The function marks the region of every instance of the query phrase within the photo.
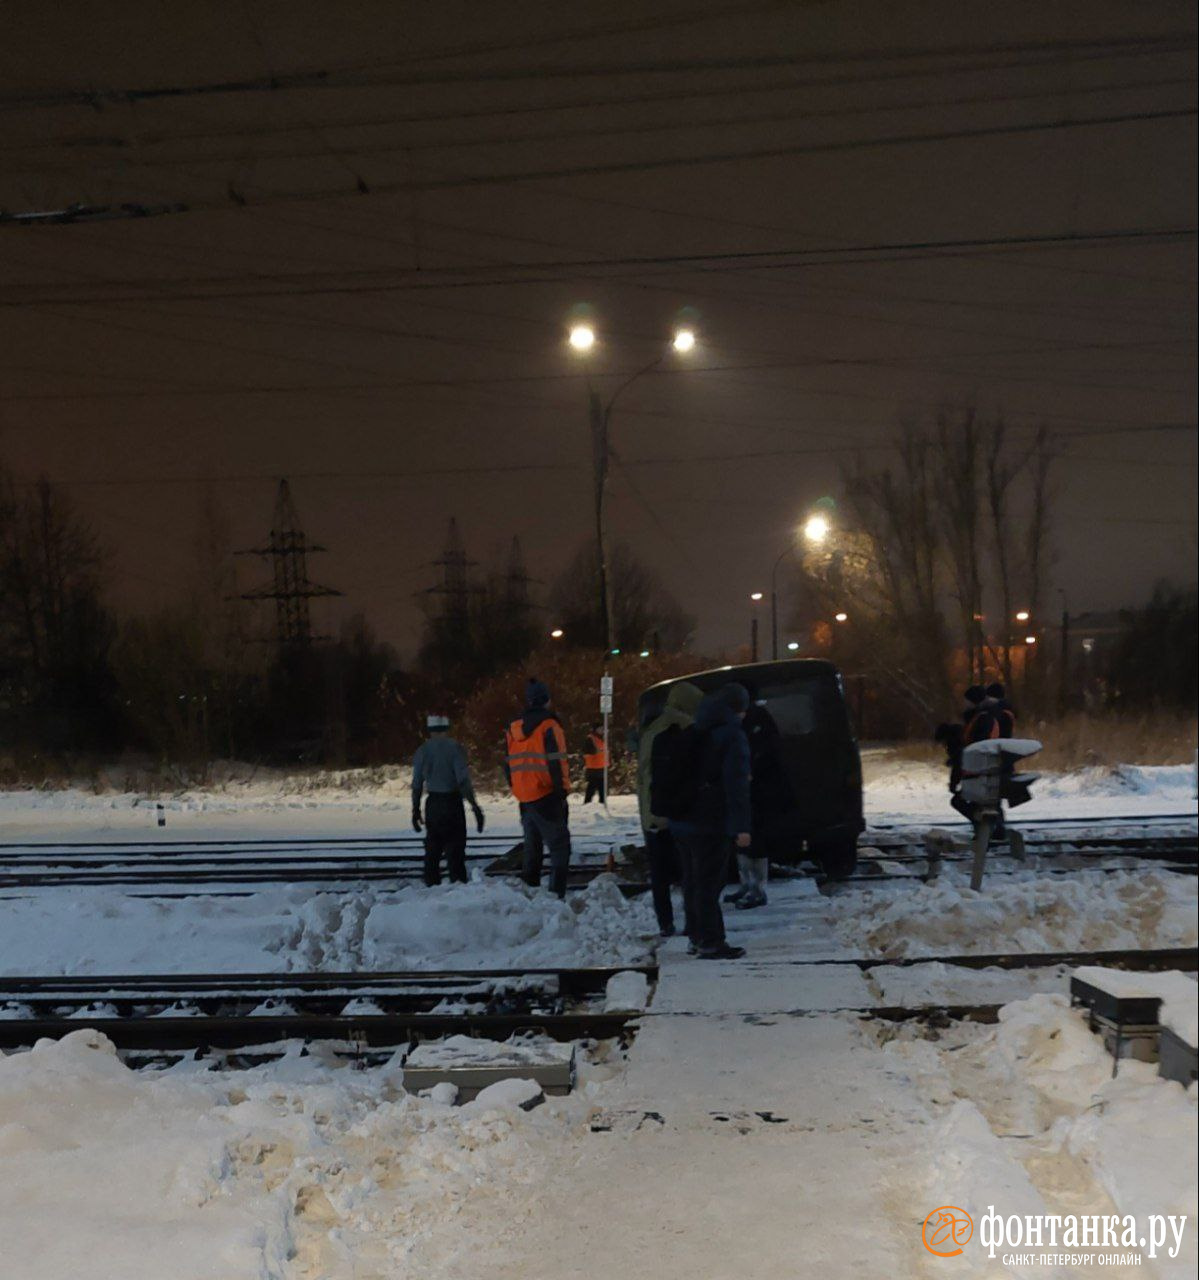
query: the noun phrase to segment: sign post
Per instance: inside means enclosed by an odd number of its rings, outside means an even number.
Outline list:
[[[605,672],[600,681],[599,709],[602,715],[603,727],[604,753],[603,801],[605,812],[610,814],[608,807],[608,792],[611,749],[610,742],[610,720],[613,704],[613,678]]]

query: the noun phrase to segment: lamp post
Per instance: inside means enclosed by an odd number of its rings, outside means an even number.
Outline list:
[[[794,541],[782,549],[773,564],[771,574],[771,649],[772,659],[777,660],[779,656],[778,603],[778,572],[782,562],[795,548]],[[831,531],[831,524],[827,516],[817,512],[809,517],[805,522],[802,531],[805,540],[816,545],[823,544]],[[797,645],[789,645],[788,648],[797,648]]]
[[[751,641],[751,662],[757,662],[759,655],[759,627],[758,612],[756,606],[760,604],[763,599],[763,592],[757,591],[750,594],[751,603],[755,606],[751,611],[751,625],[750,629]]]
[[[614,653],[612,596],[609,575],[605,516],[607,479],[612,452],[610,446],[610,425],[613,410],[619,397],[636,381],[659,366],[668,356],[664,351],[624,380],[605,402],[595,388],[588,371],[588,401],[593,463],[593,502],[598,561],[600,607],[606,654]],[[594,350],[597,338],[594,328],[587,323],[577,323],[568,331],[569,346],[582,357]],[[686,355],[694,349],[697,341],[694,329],[687,327],[677,327],[670,346],[676,354]]]

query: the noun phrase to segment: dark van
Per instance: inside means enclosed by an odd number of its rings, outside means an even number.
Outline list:
[[[840,675],[833,663],[809,658],[720,667],[650,686],[639,698],[638,725],[642,729],[661,712],[672,685],[687,680],[707,694],[734,680],[746,686],[760,710],[752,709],[746,723],[752,731],[756,715],[761,726],[763,710],[777,728],[777,738],[772,730],[762,741],[773,739],[778,758],[754,765],[759,771],[755,789],[766,782],[767,769],[772,775],[766,800],[755,808],[755,839],[757,852],[777,863],[793,864],[807,858],[817,862],[830,877],[851,875],[856,865],[858,836],[864,829],[861,762]]]

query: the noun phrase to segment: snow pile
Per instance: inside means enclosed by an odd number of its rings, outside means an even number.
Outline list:
[[[1082,871],[1066,876],[1044,876],[1030,871],[990,878],[976,894],[964,874],[949,870],[932,884],[883,885],[835,900],[829,916],[841,938],[871,954],[892,957],[956,954],[986,954],[1195,946],[1197,938],[1197,883],[1194,877],[1147,868],[1107,873]]]
[[[1160,1252],[1142,1273],[1177,1280],[1195,1275],[1199,1197],[1195,1151],[1199,1140],[1195,1091],[1157,1077],[1155,1065],[1124,1059],[1116,1079],[1101,1038],[1089,1031],[1082,1011],[1070,1008],[1067,996],[1040,994],[1005,1006],[994,1029],[958,1026],[941,1039],[897,1039],[883,1048],[894,1067],[928,1102],[933,1123],[922,1142],[928,1173],[924,1192],[928,1205],[955,1204],[972,1215],[976,1230],[991,1205],[1001,1217],[1047,1214],[1135,1214],[1143,1231],[1151,1214],[1189,1215],[1180,1254],[1172,1260]],[[988,1259],[977,1235],[953,1265],[967,1276],[1038,1276],[1056,1274],[1051,1270]]]
[[[97,1280],[251,1280],[287,1276],[343,1280],[368,1275],[398,1275],[456,1257],[469,1247],[460,1210],[522,1199],[533,1174],[585,1119],[588,1105],[580,1098],[551,1099],[529,1112],[530,1087],[511,1084],[460,1109],[402,1093],[397,1066],[361,1072],[293,1055],[268,1070],[210,1075],[193,1066],[162,1073],[130,1072],[118,1061],[105,1037],[83,1029],[57,1042],[43,1041],[30,1053],[0,1057],[0,1226],[5,1272],[24,1280],[54,1280],[85,1275]]]
[[[128,896],[113,890],[61,889],[6,901],[0,944],[0,973],[58,975],[214,972],[259,972],[619,965],[643,962],[656,927],[648,902],[624,899],[613,876],[601,876],[564,903],[546,892],[495,879],[429,888],[414,883],[393,892],[370,887],[347,893],[313,893],[300,885],[265,890],[242,897],[225,895],[164,899]]]
[[[362,968],[377,969],[579,966],[635,964],[645,960],[657,929],[650,905],[644,898],[625,899],[614,876],[600,875],[583,890],[564,900],[505,881],[474,882],[464,886],[447,886],[440,890],[404,889],[387,902],[375,905],[366,919],[362,947]]]
[[[412,1069],[482,1067],[517,1067],[543,1064],[548,1061],[569,1062],[574,1052],[574,1044],[557,1042],[544,1036],[533,1036],[500,1042],[482,1037],[455,1035],[439,1041],[422,1042],[406,1056],[405,1066]]]
[[[647,975],[639,972],[627,971],[612,976],[606,984],[604,1012],[642,1012],[648,1007],[649,997],[649,985]]]

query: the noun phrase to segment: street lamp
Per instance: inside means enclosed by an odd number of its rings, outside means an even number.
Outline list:
[[[1016,620],[1020,622],[1028,622],[1030,618],[1030,612],[1027,610],[1020,610],[1015,615]]]
[[[800,647],[799,642],[795,641],[789,641],[786,646],[789,651],[798,651]]]
[[[757,609],[751,611],[751,626],[750,630],[751,644],[751,661],[756,662],[759,656],[759,623]],[[758,591],[751,593],[749,597],[754,606],[762,602],[765,593]]]
[[[1037,642],[1037,637],[1034,635],[1027,635],[1025,638],[1026,645],[1030,646],[1034,646]]]
[[[551,639],[560,639],[564,637],[564,632],[562,628],[554,628],[550,633]]]
[[[606,485],[611,455],[609,440],[611,416],[618,399],[632,384],[662,363],[670,350],[685,356],[695,348],[697,339],[694,327],[680,326],[675,329],[670,347],[661,351],[657,356],[624,380],[605,403],[592,383],[588,371],[588,403],[593,452],[593,492],[595,527],[599,566],[599,592],[606,651],[611,655],[620,652],[614,647],[612,626],[613,610],[609,578],[605,516]],[[597,334],[591,324],[580,321],[573,324],[568,333],[568,342],[573,351],[581,357],[589,354],[597,344]]]
[[[827,538],[831,530],[831,524],[827,516],[817,513],[810,516],[804,525],[803,532],[806,540],[817,545],[822,544]]]
[[[848,614],[845,612],[839,612],[835,614],[835,621],[838,623],[844,623],[848,621]]]

